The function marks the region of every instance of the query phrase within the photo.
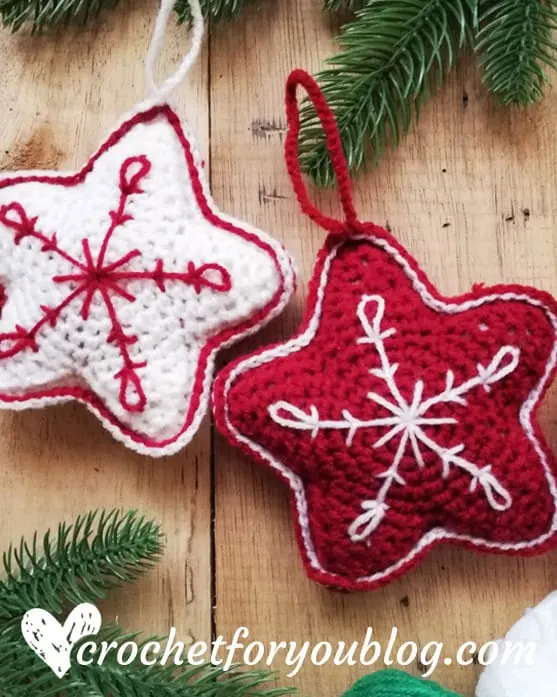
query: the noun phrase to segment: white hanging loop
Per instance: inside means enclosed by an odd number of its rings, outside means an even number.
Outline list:
[[[170,17],[174,11],[175,0],[161,0],[161,3],[150,45],[145,60],[145,78],[150,97],[162,101],[166,100],[169,96],[184,79],[200,53],[204,31],[204,20],[199,0],[188,0],[192,17],[191,46],[177,70],[165,80],[162,84],[158,85],[155,78],[155,70],[163,47],[165,31]]]

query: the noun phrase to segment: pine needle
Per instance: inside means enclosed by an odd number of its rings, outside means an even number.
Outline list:
[[[23,540],[17,546],[11,546],[3,556],[3,567],[6,578],[0,582],[0,629],[19,623],[24,613],[31,608],[40,607],[54,614],[60,614],[65,603],[95,602],[105,597],[107,591],[120,584],[130,582],[155,565],[162,553],[162,539],[159,526],[133,511],[126,513],[114,510],[110,512],[92,512],[78,518],[73,525],[60,524],[55,540],[50,531],[45,534],[39,548],[37,534],[30,543]]]
[[[324,7],[325,5],[325,9],[332,10],[353,10],[360,7],[365,4],[366,0],[325,0]],[[370,3],[370,0],[366,1]]]
[[[81,23],[85,23],[96,18],[103,10],[114,8],[119,0],[0,0],[0,17],[4,26],[9,28],[14,32],[20,30],[23,26],[29,25],[34,32],[51,25],[66,24],[71,20]]]
[[[201,0],[202,5],[205,17],[209,19],[217,22],[230,20],[234,16],[240,13],[251,0]],[[179,22],[185,21],[190,19],[189,6],[186,0],[177,0],[176,8],[178,15]]]
[[[344,26],[339,42],[342,51],[328,62],[330,67],[318,73],[318,80],[336,116],[349,166],[353,170],[361,169],[371,148],[374,162],[379,161],[387,145],[396,147],[401,137],[408,132],[414,115],[418,115],[420,107],[433,88],[441,85],[448,70],[453,66],[458,52],[470,41],[474,10],[474,0],[373,0],[356,13],[356,19]],[[306,104],[302,111],[301,161],[303,167],[319,185],[330,185],[334,180],[324,138],[312,105]]]
[[[505,105],[515,104],[528,105],[539,101],[543,96],[547,79],[544,68],[549,67],[553,69],[557,67],[554,55],[557,47],[552,40],[552,32],[557,26],[557,0],[479,0],[479,30],[476,46],[484,72],[483,80],[491,92]]]
[[[68,692],[68,696],[79,697],[84,693],[93,697],[104,697],[108,695],[131,697],[211,697],[275,697],[275,690],[267,688],[263,689],[272,677],[269,672],[233,668],[225,673],[220,667],[206,663],[200,666],[193,666],[186,663],[182,666],[177,667],[170,661],[164,666],[158,665],[144,666],[139,659],[126,666],[119,665],[112,651],[102,665],[95,662],[90,666],[81,666],[74,661],[66,682],[72,685],[72,690]],[[138,642],[139,650],[148,643],[155,641],[164,644],[166,638],[152,637],[144,639],[135,634],[125,634],[117,627],[111,627],[97,641],[115,641],[119,646],[128,641]],[[281,690],[280,694],[288,694],[290,690]]]
[[[0,0],[0,18],[4,26],[16,31],[29,24],[33,31],[38,31],[52,25],[69,23],[71,21],[85,23],[96,18],[104,10],[113,9],[117,4],[119,0]],[[216,21],[221,21],[229,19],[239,13],[250,0],[201,0],[201,4],[206,17]],[[189,19],[189,8],[185,0],[177,0],[176,11],[180,22]]]
[[[292,689],[278,689],[267,686],[273,676],[269,672],[234,668],[224,672],[222,668],[208,664],[193,666],[186,664],[177,668],[171,663],[165,666],[145,666],[138,660],[128,666],[121,666],[110,653],[109,658],[100,666],[96,663],[85,667],[74,664],[67,681],[73,686],[68,692],[68,697],[82,697],[83,693],[91,697],[119,696],[126,697],[279,697],[293,693]],[[153,640],[153,638],[140,642],[135,635],[124,635],[116,629],[111,638],[120,645],[128,640],[137,641],[140,647]]]
[[[557,69],[555,54],[557,47],[551,34],[557,27],[557,0],[322,0],[326,9],[354,12],[353,19],[344,27],[339,39],[340,51],[317,76],[336,115],[350,169],[359,170],[372,153],[372,163],[377,164],[388,146],[396,147],[435,88],[439,87],[464,47],[473,44],[483,66],[483,82],[502,104],[529,105],[542,99],[547,81],[546,68]],[[0,20],[14,31],[28,25],[35,31],[51,25],[76,20],[85,22],[117,4],[118,0],[0,0]],[[330,185],[333,180],[329,158],[314,110],[307,103],[302,111],[301,154],[302,166],[319,185]],[[201,0],[206,18],[215,21],[229,20],[254,0]],[[189,12],[186,0],[177,0],[176,10],[179,21],[188,21]]]
[[[138,659],[125,666],[117,662],[115,650],[110,651],[102,663],[94,661],[89,665],[80,665],[75,659],[77,648],[73,652],[74,659],[69,673],[60,680],[24,643],[19,635],[0,636],[0,697],[108,697],[204,697],[281,697],[292,694],[295,690],[288,688],[274,688],[269,684],[274,676],[267,671],[250,670],[234,667],[225,672],[222,668],[208,663],[193,666],[186,663],[176,667],[171,660],[164,666],[157,664],[147,667]],[[95,644],[115,642],[118,647],[129,641],[137,643],[139,654],[146,644],[155,641],[163,645],[167,638],[153,636],[146,639],[135,633],[126,633],[117,624],[103,628],[95,638]]]
[[[48,532],[39,546],[37,533],[30,541],[23,540],[4,555],[4,567],[7,578],[0,583],[0,697],[283,697],[292,693],[292,689],[271,687],[273,675],[267,671],[245,670],[235,667],[228,671],[210,664],[176,666],[170,659],[166,665],[144,665],[138,657],[129,666],[117,661],[117,650],[113,649],[101,664],[95,660],[89,665],[82,665],[75,660],[79,647],[74,647],[70,672],[60,678],[25,644],[19,625],[21,617],[29,608],[40,607],[58,616],[66,603],[97,602],[112,586],[131,581],[158,561],[162,547],[159,526],[134,512],[125,513],[112,511],[90,513],[80,517],[72,525],[60,524],[55,538]],[[138,644],[138,656],[145,644],[156,641],[164,645],[167,639],[159,637],[142,638],[138,633],[125,633],[117,624],[103,627],[94,640],[98,648],[105,642],[115,642],[118,648],[130,640]]]

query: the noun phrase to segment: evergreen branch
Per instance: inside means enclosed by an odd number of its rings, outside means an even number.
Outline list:
[[[62,524],[58,526],[57,538],[53,540],[50,530],[45,534],[39,551],[36,533],[30,545],[23,539],[17,547],[11,546],[3,556],[3,565],[6,578],[0,582],[0,630],[19,622],[26,611],[34,607],[40,607],[54,614],[60,613],[65,602],[76,604],[84,602],[95,602],[103,598],[108,590],[120,584],[133,581],[142,573],[155,565],[162,553],[162,540],[159,526],[133,511],[125,513],[114,510],[110,512],[92,512],[78,518],[73,525]]]
[[[182,665],[175,665],[173,656],[164,664],[145,665],[141,660],[142,649],[152,642],[164,645],[167,639],[158,637],[141,638],[139,634],[126,633],[117,625],[106,626],[93,638],[97,650],[88,666],[75,660],[79,648],[92,637],[85,637],[73,648],[70,672],[60,678],[27,646],[17,621],[24,612],[36,606],[58,615],[66,600],[77,603],[96,600],[115,584],[130,581],[157,561],[161,551],[161,534],[157,525],[132,512],[125,514],[113,511],[108,513],[90,513],[77,519],[73,525],[60,524],[55,542],[46,533],[39,553],[36,533],[30,543],[23,540],[3,556],[7,578],[0,586],[0,607],[3,613],[0,625],[0,697],[281,697],[293,693],[292,689],[274,688],[268,685],[273,675],[265,671],[245,670],[235,667],[228,671],[209,663],[194,666],[187,663],[187,649],[181,656]],[[136,656],[130,664],[124,665],[118,659],[118,648],[127,642],[137,644]],[[106,656],[103,649],[107,646],[112,647]]]
[[[476,47],[484,73],[483,80],[493,94],[505,105],[515,104],[528,105],[537,102],[543,97],[544,89],[547,79],[543,68],[557,68],[555,57],[557,46],[552,39],[552,32],[557,26],[557,0],[479,0],[479,32],[477,38]]]
[[[206,18],[219,22],[228,20],[240,13],[251,0],[201,0],[201,4]],[[187,0],[177,0],[176,7],[179,23],[190,19],[190,12]]]
[[[324,5],[326,10],[352,10],[356,9],[360,7],[367,2],[369,3],[374,0],[325,0]]]
[[[146,667],[138,658],[126,667],[117,662],[116,651],[111,651],[100,665],[95,659],[90,665],[81,665],[73,659],[70,672],[60,680],[25,644],[20,635],[14,632],[6,642],[6,635],[0,637],[0,697],[113,697],[281,697],[292,693],[293,689],[268,687],[273,675],[265,671],[246,671],[234,666],[228,671],[208,663],[198,666],[187,664],[176,666],[171,660],[164,666],[158,664]],[[166,638],[152,637],[142,640],[137,633],[125,633],[118,625],[104,627],[95,638],[95,644],[115,642],[119,646],[131,641],[138,644],[138,656],[147,644],[154,642],[164,644]],[[74,658],[80,645],[73,650]]]
[[[50,25],[63,24],[73,21],[84,23],[97,17],[105,10],[112,9],[118,4],[118,0],[0,0],[0,17],[2,24],[15,32],[25,25],[30,25],[35,32]],[[217,21],[227,20],[240,12],[249,0],[200,0],[205,17]],[[189,7],[185,0],[177,0],[176,11],[180,22],[189,19]]]
[[[85,23],[98,17],[104,9],[113,9],[117,4],[119,0],[0,0],[0,17],[4,26],[9,28],[14,32],[19,30],[25,25],[30,25],[33,31],[37,31],[47,26],[59,24],[67,24],[71,19],[81,23]]]
[[[14,626],[4,629],[0,635],[0,697],[57,697],[60,693],[60,682],[54,674],[29,648],[25,643],[18,627]]]
[[[318,80],[336,116],[350,169],[359,169],[365,162],[368,146],[372,147],[375,164],[379,161],[388,142],[393,148],[409,130],[413,116],[418,117],[420,107],[429,95],[430,89],[441,84],[447,72],[454,64],[458,50],[463,48],[471,39],[471,28],[474,22],[476,0],[373,0],[356,13],[356,19],[344,26],[340,39],[341,53],[329,60],[329,68],[318,73]],[[313,107],[307,103],[302,110],[302,125],[300,149],[302,167],[320,185],[332,184],[333,176],[323,134]]]
[[[120,665],[112,652],[101,666],[96,661],[89,666],[81,666],[74,661],[68,678],[72,686],[67,697],[81,697],[84,693],[91,697],[104,697],[108,695],[124,695],[128,697],[182,697],[186,695],[193,697],[280,697],[291,693],[292,689],[280,688],[263,688],[273,676],[267,671],[247,671],[236,666],[225,672],[222,668],[206,663],[200,666],[193,666],[186,663],[178,667],[171,662],[164,666],[159,665],[145,666],[138,660],[127,666]],[[164,639],[152,638],[140,641],[137,635],[124,634],[116,626],[110,634],[109,642],[115,640],[119,646],[128,641],[138,642],[139,652],[148,643],[155,640],[164,644]]]

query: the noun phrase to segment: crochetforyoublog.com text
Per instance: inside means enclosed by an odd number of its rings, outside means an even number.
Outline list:
[[[225,671],[240,663],[250,667],[278,667],[283,665],[289,668],[288,677],[295,677],[307,662],[315,666],[333,665],[405,667],[418,665],[424,678],[431,676],[440,664],[465,666],[478,665],[485,666],[495,663],[514,666],[523,663],[533,666],[536,647],[535,642],[491,641],[481,645],[473,641],[463,642],[453,655],[446,655],[444,642],[433,641],[420,645],[414,641],[402,641],[397,627],[393,627],[388,640],[383,643],[374,638],[373,627],[368,627],[363,640],[348,642],[340,641],[336,643],[325,641],[314,642],[276,641],[264,642],[250,639],[248,627],[239,627],[229,642],[221,634],[211,643],[200,641],[188,644],[176,639],[176,629],[172,627],[166,642],[149,641],[142,644],[130,640],[122,643],[89,640],[80,645],[75,655],[77,662],[84,666],[103,663],[109,657],[124,666],[138,661],[145,666],[156,665],[197,666],[209,662]]]

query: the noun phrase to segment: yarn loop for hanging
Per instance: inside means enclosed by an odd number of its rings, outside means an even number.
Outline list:
[[[204,31],[204,20],[199,0],[188,0],[192,18],[191,39],[191,46],[174,73],[167,78],[163,83],[157,84],[155,77],[155,69],[161,53],[164,42],[165,31],[174,9],[174,0],[161,0],[160,8],[158,13],[152,38],[145,60],[145,78],[150,97],[163,103],[185,78],[192,66],[196,61],[201,49]]]

